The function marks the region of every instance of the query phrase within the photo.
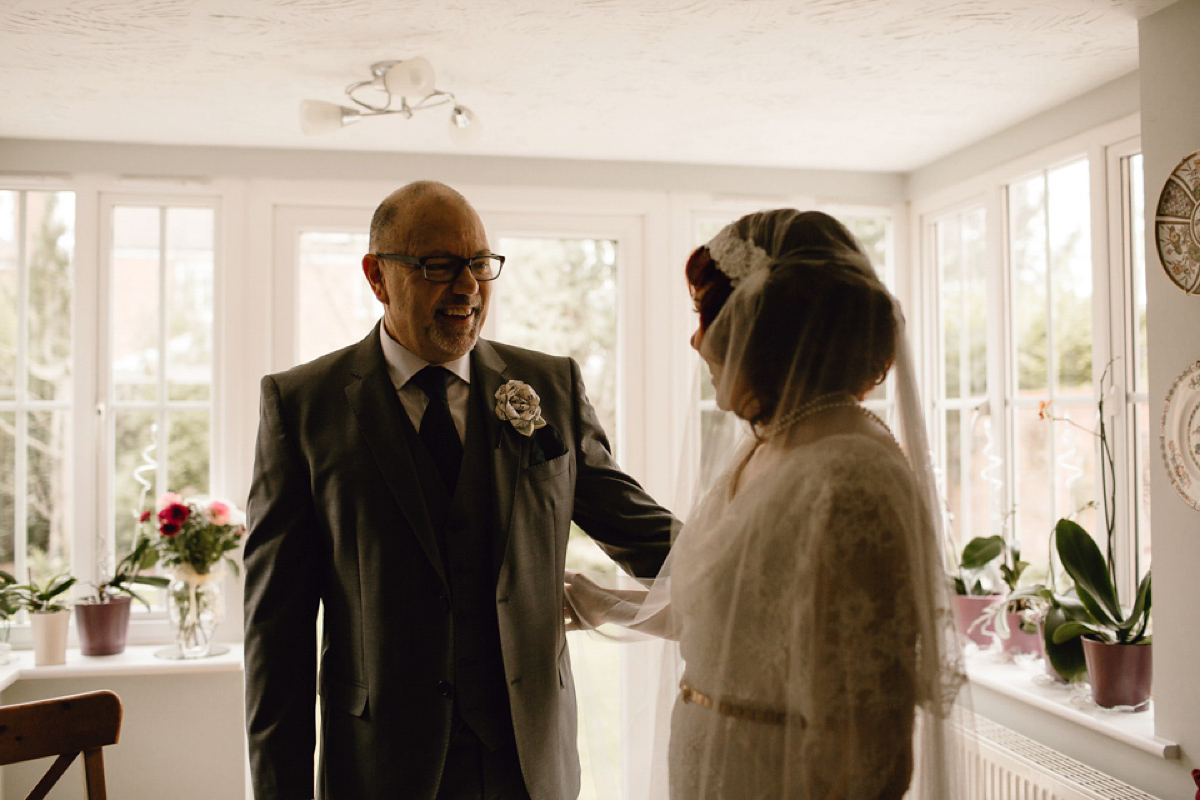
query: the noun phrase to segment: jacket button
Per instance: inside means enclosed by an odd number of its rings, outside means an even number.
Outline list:
[[[453,692],[452,685],[449,681],[438,681],[437,688],[440,694],[444,697],[451,697]]]

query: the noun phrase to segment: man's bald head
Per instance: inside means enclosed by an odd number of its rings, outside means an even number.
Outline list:
[[[468,210],[471,216],[477,217],[477,213],[463,195],[445,184],[435,181],[417,181],[399,188],[382,201],[375,211],[371,221],[369,247],[372,253],[387,252],[407,254],[413,233],[439,216],[446,207]]]

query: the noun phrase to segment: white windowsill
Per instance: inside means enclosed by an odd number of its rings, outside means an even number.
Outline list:
[[[127,647],[124,653],[107,656],[82,656],[77,648],[68,649],[65,664],[53,666],[35,666],[33,651],[19,650],[11,652],[9,664],[0,664],[0,692],[21,680],[88,677],[97,676],[130,676],[184,674],[195,674],[203,672],[241,672],[243,667],[241,642],[228,644],[228,653],[196,659],[178,660],[159,658],[153,654],[167,646],[163,644]]]
[[[1058,684],[1046,676],[1041,659],[1023,658],[1015,663],[992,651],[970,653],[966,658],[970,681],[975,684],[1073,723],[1164,760],[1180,759],[1180,745],[1157,737],[1154,732],[1154,709],[1152,700],[1149,710],[1133,713],[1103,709],[1092,702],[1085,687]]]

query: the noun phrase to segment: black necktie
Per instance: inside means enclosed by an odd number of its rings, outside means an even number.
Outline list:
[[[410,380],[428,396],[428,403],[420,424],[419,435],[433,459],[449,491],[453,493],[456,486],[463,449],[448,405],[446,384],[450,374],[444,367],[430,365],[422,369]]]

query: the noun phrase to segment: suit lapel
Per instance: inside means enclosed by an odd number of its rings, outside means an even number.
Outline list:
[[[477,383],[482,396],[484,411],[483,418],[491,453],[496,499],[497,526],[493,539],[495,564],[497,573],[504,559],[511,527],[517,475],[522,461],[522,452],[528,448],[527,437],[513,436],[506,429],[507,425],[495,415],[495,393],[505,381],[506,364],[488,341],[480,339],[472,352],[473,383]]]
[[[407,443],[405,426],[412,428],[386,369],[377,325],[371,334],[359,344],[354,364],[354,378],[346,385],[345,394],[366,442],[392,494],[410,527],[441,579],[446,582],[445,570],[434,529],[423,494],[420,476]]]

